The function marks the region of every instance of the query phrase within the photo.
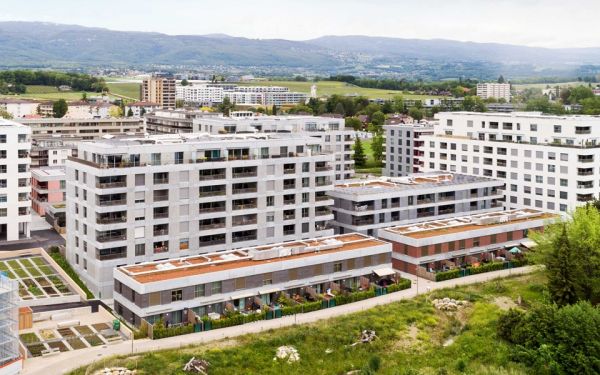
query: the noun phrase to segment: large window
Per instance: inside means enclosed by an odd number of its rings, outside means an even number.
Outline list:
[[[222,291],[222,282],[220,281],[216,281],[218,282],[213,282],[211,285],[211,294],[220,294]]]
[[[179,301],[182,300],[182,290],[180,289],[176,290],[172,290],[171,293],[171,302]]]
[[[195,285],[194,293],[194,297],[197,298],[204,297],[205,295],[205,285],[203,284],[198,284],[200,285]]]

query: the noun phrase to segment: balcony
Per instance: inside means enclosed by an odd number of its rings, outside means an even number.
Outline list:
[[[199,230],[208,230],[225,228],[226,227],[226,223],[224,219],[225,218],[222,219],[202,221],[201,221],[199,225]]]
[[[105,243],[107,242],[122,241],[126,240],[126,234],[98,234],[96,237],[97,242]]]
[[[125,199],[114,199],[110,200],[101,200],[97,201],[97,204],[100,206],[108,206],[125,205],[127,204],[127,200]]]
[[[316,195],[314,200],[318,202],[325,201],[333,199],[326,195]]]
[[[200,174],[199,176],[199,180],[201,181],[218,180],[225,179],[226,177],[225,173],[217,173],[215,174]]]
[[[582,155],[578,156],[578,162],[583,163],[590,163],[594,162],[594,157],[593,155],[581,156]]]
[[[233,206],[233,210],[252,209],[253,209],[257,208],[257,204],[256,199],[247,199],[245,200],[239,200],[233,201],[232,208]]]
[[[126,215],[119,215],[115,216],[101,216],[97,217],[97,221],[96,219],[97,224],[113,224],[124,223],[128,220],[127,219]]]
[[[292,198],[288,199],[284,199],[284,205],[291,205],[295,204],[295,198]]]
[[[169,218],[169,214],[168,210],[165,212],[154,212],[153,217],[155,219],[162,219]]]
[[[100,260],[109,260],[123,258],[127,256],[126,249],[126,247],[116,247],[118,248],[104,249],[97,249],[96,252],[96,258]]]
[[[578,169],[578,175],[581,176],[587,176],[592,175],[594,174],[593,169],[594,168],[580,169],[582,168]]]
[[[284,213],[283,218],[285,220],[294,220],[296,216],[295,217],[295,213],[287,213],[289,214]]]
[[[257,238],[256,234],[251,234],[249,235],[239,236],[235,236],[235,234],[232,238],[232,242],[237,243],[235,242],[239,242],[252,241],[257,239]]]
[[[577,194],[577,201],[580,202],[587,202],[593,200],[594,198],[593,194]]]
[[[257,175],[257,171],[256,169],[252,170],[245,170],[235,171],[236,169],[235,167],[234,170],[232,173],[233,178],[239,178],[256,177]]]
[[[155,185],[164,184],[168,184],[169,182],[169,178],[167,177],[162,177],[158,178],[154,178],[153,180],[153,184]]]
[[[222,188],[224,189],[212,190],[200,190],[199,193],[199,197],[205,197],[224,196],[226,193],[226,189]]]
[[[226,243],[226,240],[223,234],[222,236],[218,237],[212,236],[200,237],[199,241],[199,245],[204,246],[208,246],[221,245]]]
[[[284,184],[283,188],[284,190],[288,190],[295,189],[296,188],[296,184],[295,183],[291,184],[293,183],[286,183],[288,184]]]
[[[580,189],[590,189],[594,187],[594,185],[593,181],[588,181],[584,182],[578,181],[577,184],[577,188]]]
[[[283,231],[284,236],[293,235],[295,235],[295,229],[287,229]]]
[[[233,188],[232,191],[233,194],[242,194],[251,193],[255,193],[257,192],[257,188],[255,187],[247,187],[243,188]]]
[[[153,230],[153,235],[156,236],[162,236],[170,234],[168,228],[158,228]]]
[[[118,181],[116,182],[100,182],[96,183],[96,188],[102,189],[113,188],[122,188],[127,186],[126,181]]]
[[[374,205],[370,204],[364,204],[362,205],[354,205],[353,207],[353,211],[360,212],[370,211],[374,210]]]
[[[323,180],[319,179],[318,178],[315,182],[316,186],[324,186],[331,185],[331,181],[328,179]]]
[[[316,166],[315,169],[316,172],[321,172],[333,170],[331,166]]]
[[[284,174],[295,174],[295,168],[284,168]]]
[[[153,199],[154,202],[168,201],[169,199],[169,195],[168,193],[164,193],[158,194],[155,193]]]
[[[352,225],[355,226],[371,225],[374,224],[374,219],[371,217],[367,217],[365,218],[356,218],[352,220]]]
[[[224,212],[225,210],[225,206],[223,203],[222,205],[212,206],[204,206],[200,205],[199,208],[199,213],[205,213],[220,212]]]
[[[331,210],[328,208],[320,207],[322,208],[317,208],[315,211],[315,215],[318,216],[322,216],[329,215],[331,214]]]
[[[256,216],[252,217],[234,217],[232,220],[232,226],[238,226],[253,225],[257,224],[257,220]]]
[[[453,193],[449,194],[439,194],[438,196],[438,200],[441,201],[448,201],[455,200],[455,194]]]

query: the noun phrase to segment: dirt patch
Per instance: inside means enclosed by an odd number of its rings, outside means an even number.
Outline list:
[[[396,349],[403,349],[414,348],[418,347],[419,343],[418,336],[419,330],[415,324],[411,324],[408,328],[408,330],[402,334],[401,338],[395,342],[394,347]]]
[[[494,304],[500,308],[501,310],[506,311],[510,309],[510,308],[514,308],[518,306],[517,305],[511,298],[502,296],[500,297],[496,297],[494,300]]]
[[[198,344],[194,344],[193,343],[194,347],[188,348],[183,348],[180,353],[191,354],[196,354],[205,352],[206,350],[219,349],[224,349],[228,348],[233,347],[239,344],[238,340],[232,338],[218,341],[211,342],[210,345],[204,345],[200,344],[202,346],[197,346]]]

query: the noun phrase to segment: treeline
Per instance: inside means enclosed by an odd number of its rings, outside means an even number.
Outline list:
[[[0,93],[4,88],[7,92],[16,93],[26,93],[26,85],[41,85],[58,87],[62,85],[70,86],[74,91],[85,91],[100,92],[107,90],[107,86],[103,78],[94,77],[90,75],[78,73],[70,73],[51,71],[12,70],[0,71]]]
[[[462,96],[471,89],[476,88],[477,81],[469,79],[465,80],[455,80],[445,81],[427,82],[420,80],[412,81],[408,80],[386,79],[372,79],[360,78],[350,75],[335,75],[329,77],[329,80],[348,83],[365,88],[369,88],[404,91],[410,91],[420,93],[425,93],[443,95]]]
[[[521,94],[524,98],[527,111],[539,111],[544,113],[560,115],[566,113],[570,113],[590,115],[600,115],[600,96],[596,96],[590,87],[581,85],[576,87],[568,87],[560,89],[560,97],[555,101],[550,101],[548,97],[540,94],[539,90],[527,89]],[[563,105],[572,105],[571,110],[567,111]]]

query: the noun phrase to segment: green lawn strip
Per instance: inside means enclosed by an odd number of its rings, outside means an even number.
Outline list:
[[[46,266],[47,264],[44,260],[43,258],[39,257],[33,257],[29,259],[34,263],[39,266]]]
[[[457,374],[462,373],[527,374],[529,369],[510,360],[509,345],[496,337],[496,322],[502,310],[498,297],[514,302],[520,296],[525,307],[544,301],[543,276],[539,273],[500,280],[437,291],[432,294],[389,304],[307,325],[293,326],[234,338],[227,342],[217,342],[149,353],[136,354],[135,359],[125,356],[109,358],[98,364],[76,370],[71,374],[86,374],[103,367],[122,366],[137,370],[142,374],[179,374],[183,366],[192,356],[208,360],[211,364],[210,375],[231,374],[343,374],[356,370],[361,371],[373,358],[380,363],[378,374]],[[430,302],[434,298],[447,297],[469,300],[467,307],[453,314],[437,311]],[[292,364],[272,360],[277,348],[284,345],[294,346],[299,351],[300,361]],[[375,330],[378,338],[369,344],[351,345],[359,339],[360,332],[365,329]]]
[[[41,342],[40,338],[33,332],[29,332],[29,333],[20,334],[19,337],[22,342],[26,345],[36,343]]]
[[[55,275],[56,273],[51,267],[46,265],[41,265],[43,266],[39,266],[39,268],[44,274],[49,276],[51,275]]]
[[[95,298],[93,294],[81,280],[77,274],[72,268],[65,258],[61,254],[57,252],[53,252],[49,254],[53,259],[67,274],[85,293],[87,299],[93,299]]]

